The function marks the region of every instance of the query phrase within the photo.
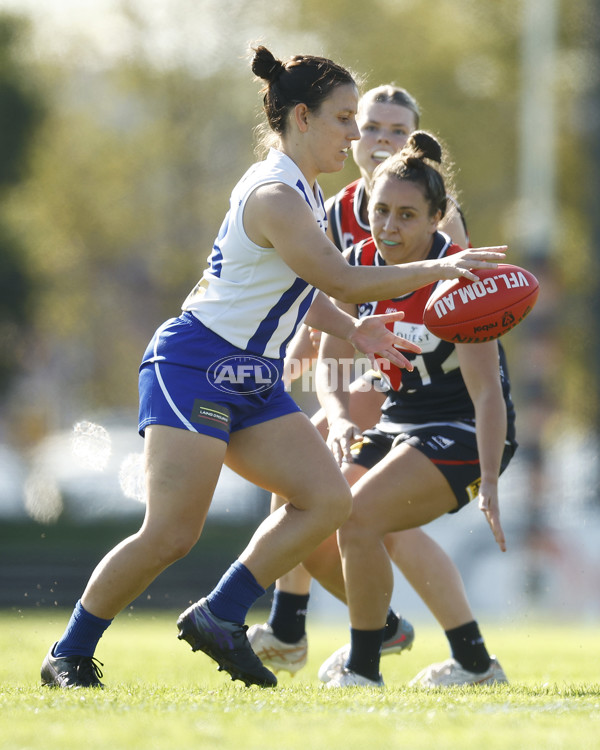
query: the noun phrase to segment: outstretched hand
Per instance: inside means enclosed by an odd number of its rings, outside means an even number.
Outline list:
[[[505,537],[500,520],[500,514],[497,487],[490,485],[486,485],[482,482],[479,490],[478,501],[479,508],[484,513],[497,543],[502,551],[506,552],[506,542]]]
[[[413,364],[397,350],[398,348],[420,354],[422,350],[419,346],[395,334],[386,325],[404,319],[404,312],[400,311],[392,313],[370,316],[357,320],[353,330],[347,338],[357,350],[366,355],[372,360],[375,355],[382,357],[398,367],[413,371]]]

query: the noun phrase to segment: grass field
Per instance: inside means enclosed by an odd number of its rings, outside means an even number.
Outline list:
[[[216,665],[203,654],[192,654],[187,645],[176,640],[175,620],[178,613],[134,613],[121,615],[102,640],[97,655],[104,663],[106,690],[62,691],[39,687],[39,667],[48,645],[62,633],[68,614],[54,609],[0,613],[0,748],[13,750],[47,748],[66,750],[119,750],[127,748],[150,750],[234,750],[289,750],[406,748],[412,750],[480,748],[487,750],[600,748],[600,641],[597,627],[524,621],[516,625],[485,626],[486,644],[500,659],[511,685],[429,692],[405,687],[408,680],[425,665],[448,657],[444,634],[430,625],[419,628],[412,652],[383,659],[386,689],[322,690],[316,676],[320,662],[347,639],[347,627],[342,621],[328,626],[313,620],[309,632],[309,665],[293,679],[283,672],[275,690],[248,689],[216,670]]]

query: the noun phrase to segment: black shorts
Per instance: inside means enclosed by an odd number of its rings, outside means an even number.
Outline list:
[[[402,443],[415,447],[427,456],[441,472],[448,482],[457,499],[458,508],[450,512],[456,512],[477,497],[481,480],[475,429],[469,425],[460,426],[456,423],[435,423],[421,426],[414,425],[399,433],[388,433],[375,428],[367,430],[363,433],[363,441],[352,447],[353,462],[368,469],[372,468],[388,454],[393,448]],[[506,469],[516,449],[516,445],[507,443],[502,457],[500,474]]]

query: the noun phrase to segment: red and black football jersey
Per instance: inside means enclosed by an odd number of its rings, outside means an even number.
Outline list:
[[[405,314],[404,319],[393,324],[393,329],[396,334],[421,346],[422,353],[403,352],[413,363],[415,369],[411,372],[386,363],[378,364],[391,389],[382,410],[382,422],[391,422],[395,424],[440,421],[474,421],[474,408],[461,374],[455,344],[443,341],[434,335],[423,325],[423,309],[437,282],[395,299],[358,304],[358,317],[403,310]],[[385,261],[378,251],[373,240],[368,239],[353,247],[348,258],[351,265],[376,266],[386,266]],[[514,409],[510,395],[510,386],[504,351],[499,341],[499,364],[503,390],[509,421],[509,439],[514,439]],[[461,251],[460,246],[452,244],[449,236],[437,231],[433,236],[433,244],[427,259],[438,259]]]

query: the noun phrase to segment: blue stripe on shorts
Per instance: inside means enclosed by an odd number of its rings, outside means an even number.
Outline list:
[[[208,435],[228,442],[230,433],[300,410],[283,386],[282,379],[283,361],[254,355],[237,348],[207,328],[190,312],[185,312],[180,317],[168,320],[156,331],[143,356],[139,374],[139,432],[143,437],[146,426],[162,424]]]

